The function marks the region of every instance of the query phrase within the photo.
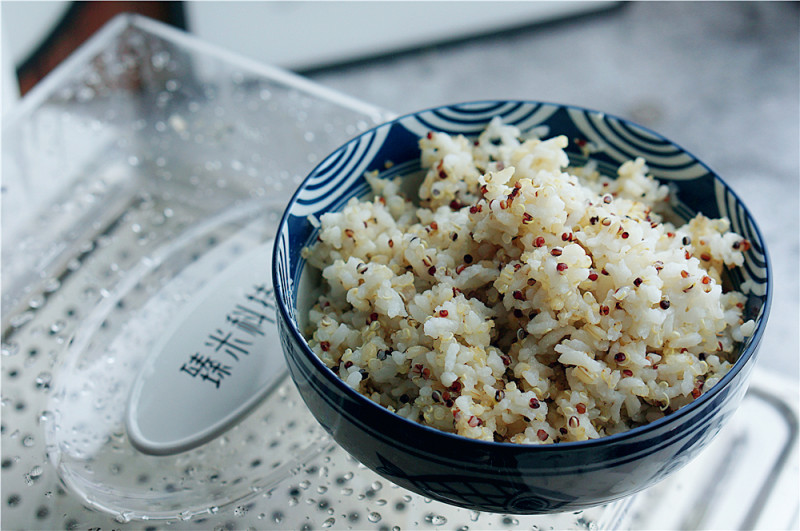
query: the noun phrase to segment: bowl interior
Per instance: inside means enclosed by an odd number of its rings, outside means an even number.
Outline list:
[[[712,171],[692,155],[666,139],[642,127],[604,113],[575,107],[545,103],[512,101],[508,102],[476,102],[436,108],[405,116],[369,131],[352,140],[326,158],[306,179],[289,204],[281,224],[275,255],[276,294],[279,306],[290,318],[290,324],[308,356],[316,358],[301,335],[306,331],[308,310],[313,306],[319,289],[320,273],[306,267],[300,251],[315,242],[318,229],[314,220],[326,212],[340,210],[350,198],[366,196],[371,191],[363,176],[366,171],[378,170],[382,178],[403,177],[409,197],[413,197],[422,176],[419,160],[418,140],[432,130],[476,137],[495,116],[501,116],[504,123],[516,125],[524,134],[546,137],[564,134],[569,140],[567,152],[573,165],[580,166],[592,159],[601,173],[614,177],[620,164],[636,157],[645,158],[651,175],[670,186],[670,202],[675,216],[687,220],[700,212],[711,218],[728,217],[733,230],[751,242],[751,248],[746,252],[744,265],[728,272],[727,287],[748,292],[744,319],[757,319],[756,331],[741,345],[739,358],[734,367],[717,386],[722,386],[735,375],[754,353],[765,326],[770,301],[769,266],[763,240],[747,209],[731,189]]]

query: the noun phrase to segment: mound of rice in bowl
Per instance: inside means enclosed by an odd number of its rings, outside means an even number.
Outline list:
[[[741,265],[748,242],[729,230],[729,221],[698,216],[680,227],[664,220],[668,189],[650,177],[641,158],[622,164],[615,180],[601,175],[590,166],[569,168],[566,137],[522,140],[518,129],[493,121],[476,141],[433,131],[420,141],[425,176],[415,202],[401,193],[399,181],[367,175],[375,200],[351,199],[342,211],[323,215],[316,245],[303,251],[308,263],[322,271],[323,292],[309,315],[308,343],[322,361],[354,389],[397,414],[439,429],[477,439],[518,443],[549,443],[597,438],[650,422],[694,400],[710,388],[733,366],[736,344],[754,332],[754,321],[742,321],[743,293],[722,291],[722,269]]]

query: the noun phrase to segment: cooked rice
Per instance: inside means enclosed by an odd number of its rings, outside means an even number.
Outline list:
[[[615,180],[601,175],[591,166],[569,168],[565,137],[521,139],[520,130],[494,120],[476,141],[433,131],[420,141],[425,174],[416,204],[401,193],[401,181],[367,175],[375,200],[351,199],[342,211],[321,215],[318,244],[303,251],[308,263],[322,271],[323,293],[309,315],[308,342],[320,359],[354,389],[397,414],[433,427],[476,439],[520,443],[545,443],[584,440],[620,432],[664,416],[704,394],[733,366],[736,344],[754,332],[754,322],[741,320],[745,296],[737,291],[722,292],[723,269],[743,265],[742,249],[750,244],[729,230],[729,221],[698,216],[680,227],[666,221],[668,188],[649,177],[642,158],[623,163]]]

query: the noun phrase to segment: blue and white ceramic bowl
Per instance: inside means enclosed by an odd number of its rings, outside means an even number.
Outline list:
[[[687,463],[705,447],[729,419],[743,397],[767,319],[772,290],[765,244],[750,214],[737,195],[707,166],[672,142],[637,125],[603,113],[569,106],[523,101],[494,101],[456,104],[407,115],[368,131],[333,152],[308,176],[290,202],[280,225],[273,260],[273,279],[277,301],[280,336],[291,374],[308,407],[333,438],[359,461],[396,484],[436,500],[476,510],[528,514],[577,510],[622,498],[658,482]],[[574,163],[584,163],[589,157],[611,176],[623,161],[640,156],[645,158],[652,175],[670,185],[676,213],[688,219],[700,211],[710,217],[728,216],[734,230],[752,242],[743,267],[730,271],[730,280],[736,289],[746,280],[751,289],[746,306],[746,318],[757,319],[756,331],[743,345],[736,365],[719,383],[693,403],[651,424],[596,440],[530,446],[472,440],[414,423],[393,413],[354,391],[316,357],[300,331],[313,300],[314,273],[306,268],[300,250],[316,241],[316,229],[307,218],[342,208],[349,198],[368,193],[364,172],[385,169],[385,161],[392,161],[391,176],[412,174],[419,169],[419,139],[431,130],[476,136],[495,115],[525,131],[537,128],[545,137],[564,133],[570,141],[567,150]]]

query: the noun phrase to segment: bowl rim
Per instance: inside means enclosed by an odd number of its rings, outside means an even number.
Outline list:
[[[754,332],[729,371],[708,391],[690,403],[654,421],[620,432],[593,439],[543,444],[525,444],[474,439],[422,424],[402,416],[371,400],[346,384],[343,380],[324,364],[311,348],[287,308],[290,302],[285,300],[281,291],[275,288],[275,297],[278,317],[286,324],[292,337],[301,347],[302,353],[328,382],[364,407],[372,408],[378,415],[393,419],[410,430],[421,430],[429,436],[446,438],[459,444],[474,445],[478,448],[483,447],[490,451],[560,452],[571,449],[592,449],[632,439],[675,423],[699,409],[725,389],[754,358],[758,350],[766,328],[771,307],[773,286],[771,264],[763,235],[746,204],[722,177],[691,152],[663,135],[637,123],[610,113],[576,105],[524,99],[480,99],[433,106],[400,115],[359,133],[338,146],[322,158],[297,187],[286,207],[277,228],[276,235],[282,233],[299,195],[313,176],[343,149],[382,128],[390,128],[403,120],[429,112],[472,105],[533,104],[573,110],[611,118],[624,124],[636,127],[681,151],[703,167],[714,180],[720,183],[744,211],[753,233],[757,235],[764,260],[766,291]],[[277,237],[274,244],[272,275],[273,286],[278,286],[277,262],[284,239]]]

